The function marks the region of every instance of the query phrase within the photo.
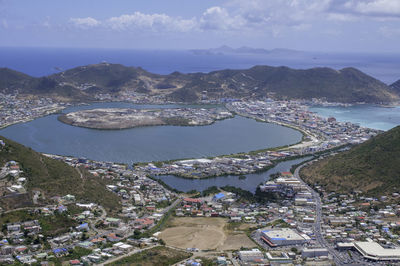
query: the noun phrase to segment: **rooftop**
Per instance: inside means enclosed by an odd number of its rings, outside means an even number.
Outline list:
[[[392,249],[384,248],[379,244],[375,242],[371,241],[366,241],[364,242],[355,242],[354,244],[357,250],[365,256],[371,259],[381,260],[386,259],[400,259],[400,249]]]
[[[287,228],[284,228],[280,229],[266,230],[262,231],[263,234],[272,240],[302,240],[306,239],[295,231],[291,229]]]

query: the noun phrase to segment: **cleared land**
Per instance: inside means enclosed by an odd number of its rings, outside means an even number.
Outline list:
[[[234,116],[230,113],[223,109],[217,109],[213,108],[209,109],[189,108],[161,109],[144,109],[122,108],[99,108],[101,109],[83,110],[61,115],[58,118],[59,121],[75,126],[97,129],[124,129],[137,127],[166,125],[183,126],[193,126],[208,125],[220,119],[223,119]]]
[[[251,248],[256,246],[247,236],[245,233],[245,228],[239,226],[236,228],[231,228],[228,225],[227,219],[221,218],[195,217],[181,217],[179,218],[175,217],[169,222],[168,227],[158,236],[164,240],[167,245],[180,248],[197,248],[201,250],[220,250],[218,251],[239,249],[242,247]]]

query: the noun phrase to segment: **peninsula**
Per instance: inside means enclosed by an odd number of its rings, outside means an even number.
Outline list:
[[[122,108],[104,108],[98,109],[84,110],[61,115],[58,117],[59,121],[75,126],[97,129],[123,129],[146,126],[174,125],[175,126],[199,126],[212,124],[217,120],[233,117],[232,113],[224,109],[220,108],[201,109],[197,108],[179,108],[157,109],[144,109]]]

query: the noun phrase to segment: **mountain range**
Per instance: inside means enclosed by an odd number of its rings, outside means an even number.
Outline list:
[[[175,102],[197,102],[203,98],[210,99],[230,98],[251,99],[259,99],[267,97],[278,99],[305,99],[320,98],[332,102],[354,103],[358,102],[373,103],[391,103],[400,101],[400,90],[388,85],[354,68],[344,68],[340,70],[336,70],[329,68],[293,69],[286,67],[256,66],[248,69],[238,70],[229,69],[204,73],[192,73],[184,74],[179,72],[163,75],[151,73],[139,67],[128,67],[118,64],[102,63],[78,67],[48,76],[36,78],[7,68],[0,68],[0,92],[12,93],[17,90],[22,94],[37,95],[51,97],[67,101],[89,101],[94,100],[96,94],[109,94],[115,96],[132,93],[139,93],[151,96],[158,95]]]

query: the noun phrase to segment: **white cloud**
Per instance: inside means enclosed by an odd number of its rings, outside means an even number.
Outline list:
[[[199,21],[199,25],[200,29],[205,30],[235,30],[243,28],[247,22],[243,17],[239,15],[233,16],[224,8],[217,6],[213,6],[215,7],[208,8],[202,15]]]
[[[326,15],[326,19],[332,21],[349,22],[358,20],[358,17],[352,14],[348,13],[330,13]]]
[[[228,32],[242,34],[242,33],[269,34],[273,36],[280,36],[283,32],[292,31],[307,31],[320,26],[316,24],[336,22],[341,23],[348,23],[365,20],[370,17],[377,21],[382,21],[387,16],[400,16],[400,0],[272,0],[231,0],[220,6],[214,6],[207,9],[197,17],[184,18],[161,13],[143,13],[138,11],[131,14],[125,14],[105,19],[101,21],[91,17],[81,18],[71,18],[70,22],[77,27],[84,29],[99,28],[118,31],[141,31],[161,33],[174,32],[178,33],[187,32]]]
[[[132,14],[123,15],[116,17],[112,17],[108,19],[105,23],[106,26],[116,30],[138,29],[141,30],[166,31],[174,31],[183,32],[192,30],[195,27],[195,23],[194,19],[188,19],[176,18],[169,16],[165,14],[145,14],[140,12],[136,12]]]
[[[87,17],[85,18],[71,18],[70,21],[73,25],[79,28],[86,29],[96,27],[100,25],[101,23],[101,22],[91,17]]]
[[[337,10],[346,13],[352,13],[358,15],[374,17],[400,17],[400,0],[348,0],[350,1],[335,3],[332,7]]]

